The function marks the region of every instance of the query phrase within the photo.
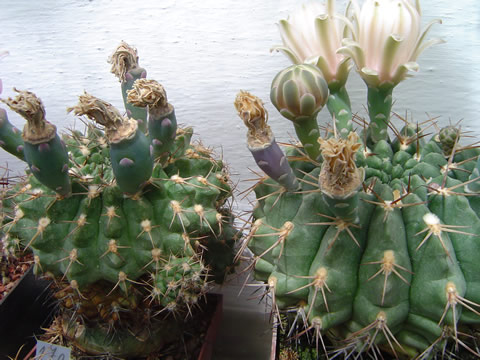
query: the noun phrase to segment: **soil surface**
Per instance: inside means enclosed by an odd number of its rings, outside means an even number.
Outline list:
[[[1,259],[0,272],[0,302],[4,299],[7,294],[13,289],[25,272],[29,269],[33,262],[33,255],[30,254],[16,258],[10,256]]]

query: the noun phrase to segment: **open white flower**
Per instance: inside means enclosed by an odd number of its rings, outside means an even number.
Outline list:
[[[422,32],[421,25],[421,13],[419,0],[365,0],[361,9],[355,0],[351,0],[347,10],[352,19],[352,39],[343,39],[344,48],[340,49],[341,53],[351,56],[361,76],[369,86],[379,87],[383,85],[394,86],[407,77],[409,71],[418,71],[419,66],[416,61],[419,55],[428,47],[434,44],[444,42],[440,39],[433,39],[426,41],[426,35],[434,23],[441,23],[441,20],[433,20]]]
[[[348,57],[338,53],[337,50],[342,47],[342,41],[344,32],[345,24],[344,18],[336,14],[334,8],[334,0],[327,0],[326,4],[316,1],[310,1],[304,4],[289,16],[287,20],[282,20],[278,23],[283,46],[274,47],[274,49],[281,51],[287,55],[295,65],[305,63],[315,65],[320,68],[329,86],[334,86],[337,84],[343,86],[347,80],[350,64]]]

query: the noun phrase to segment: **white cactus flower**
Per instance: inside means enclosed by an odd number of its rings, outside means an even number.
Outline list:
[[[352,58],[361,76],[369,86],[378,87],[384,85],[394,86],[407,77],[409,71],[418,71],[419,67],[416,61],[419,55],[429,46],[443,42],[441,39],[433,39],[426,41],[426,36],[433,24],[442,22],[438,20],[431,21],[423,31],[421,27],[421,13],[419,0],[365,0],[361,8],[355,0],[351,0],[348,7],[347,12],[352,23],[352,38],[343,40],[344,47],[339,51]]]
[[[310,1],[304,4],[289,16],[287,20],[280,20],[279,25],[280,34],[283,42],[283,46],[277,46],[272,49],[281,51],[287,55],[294,64],[301,64],[305,63],[315,65],[320,68],[328,84],[332,86],[336,84],[343,86],[347,79],[350,66],[350,62],[348,57],[338,53],[337,50],[342,47],[342,41],[346,23],[345,18],[335,13],[334,4],[334,0],[327,0],[326,4],[316,1]]]

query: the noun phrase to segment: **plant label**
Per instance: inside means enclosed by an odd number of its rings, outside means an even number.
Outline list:
[[[36,359],[41,360],[70,360],[70,355],[71,349],[61,346],[52,344],[38,340],[37,339],[36,352]]]

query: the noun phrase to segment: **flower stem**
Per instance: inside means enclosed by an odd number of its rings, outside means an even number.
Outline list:
[[[347,138],[348,134],[353,131],[352,120],[352,115],[350,101],[348,94],[344,85],[336,91],[331,91],[329,97],[327,101],[327,107],[331,115],[335,120],[335,125],[337,133],[339,134],[341,138]]]
[[[368,86],[368,107],[370,122],[368,129],[368,138],[367,140],[370,145],[376,143],[381,140],[388,140],[388,126],[392,104],[392,97],[393,87],[390,87],[383,89]]]
[[[318,115],[316,114],[310,117],[305,118],[300,121],[293,121],[296,133],[305,150],[305,151],[310,158],[315,161],[319,160],[321,154],[320,147],[318,140],[320,134],[318,125],[316,117]]]

